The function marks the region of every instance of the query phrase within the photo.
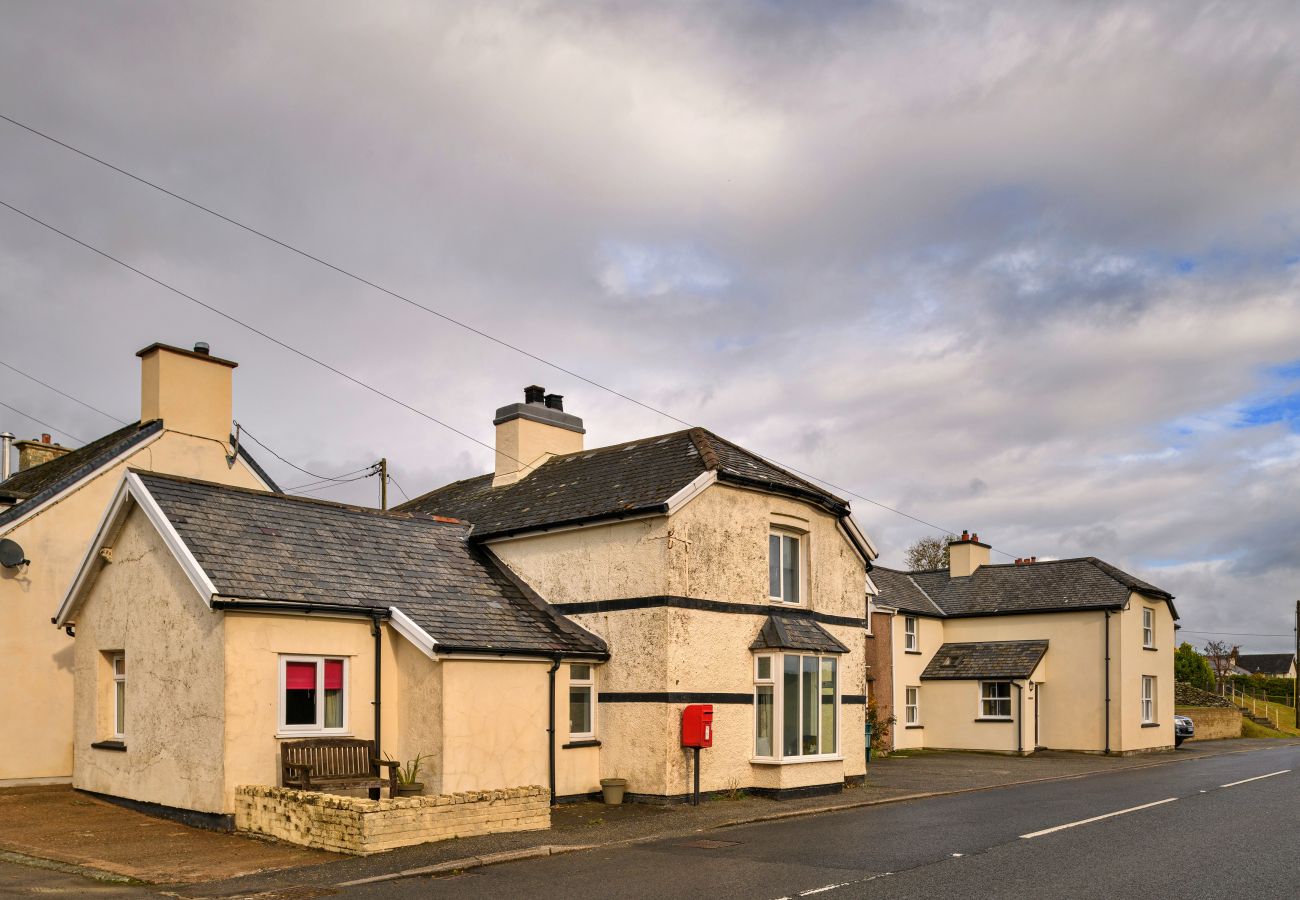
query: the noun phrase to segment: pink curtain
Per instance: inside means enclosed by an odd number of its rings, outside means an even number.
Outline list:
[[[316,664],[309,662],[287,662],[285,666],[285,674],[286,690],[314,690],[316,686]]]

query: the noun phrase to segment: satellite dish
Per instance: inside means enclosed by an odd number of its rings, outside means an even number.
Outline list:
[[[29,563],[21,546],[13,540],[5,539],[0,539],[0,565],[13,569]]]

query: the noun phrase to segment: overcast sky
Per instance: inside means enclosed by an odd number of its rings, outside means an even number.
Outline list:
[[[1288,649],[1300,580],[1300,14],[1296,3],[782,3],[4,3],[0,31],[0,111],[609,387],[842,487],[953,530],[970,528],[1011,556],[1100,556],[1176,594],[1185,638],[1201,645],[1215,630],[1247,652]],[[493,412],[534,382],[564,395],[596,446],[677,429],[677,423],[438,320],[0,121],[0,198],[490,444]],[[136,350],[152,342],[210,342],[214,353],[236,360],[236,417],[259,439],[307,470],[335,474],[387,457],[410,495],[492,468],[490,451],[351,384],[0,207],[1,359],[125,420],[139,416]],[[85,441],[115,423],[0,368],[0,398]],[[856,499],[854,512],[892,566],[925,527]],[[317,494],[375,504],[372,478]],[[26,436],[49,429],[0,408],[0,426]],[[284,486],[312,480],[253,448]]]

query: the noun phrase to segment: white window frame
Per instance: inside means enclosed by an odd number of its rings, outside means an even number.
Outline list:
[[[751,741],[752,762],[780,765],[842,760],[843,721],[842,710],[843,679],[845,675],[843,660],[841,654],[794,652],[764,652],[756,655],[754,665],[754,722]],[[822,660],[830,659],[835,661],[835,692],[834,696],[835,744],[831,753],[785,755],[784,750],[784,666],[786,657],[800,658],[800,671],[802,676],[803,658],[817,658],[819,715],[821,697],[820,688]],[[771,687],[773,700],[772,756],[757,756],[758,690],[760,686]],[[769,677],[760,679],[758,668],[760,658],[770,659]],[[802,692],[800,692],[800,707],[802,711]]]
[[[920,652],[919,631],[919,617],[915,616],[904,616],[904,650],[907,652]]]
[[[570,707],[572,703],[571,691],[576,687],[585,689],[588,693],[589,699],[590,721],[590,730],[585,732],[569,732],[570,741],[591,740],[596,739],[597,730],[596,675],[596,667],[590,663],[569,663],[569,686],[570,692],[569,703]],[[575,666],[586,666],[588,670],[588,678],[574,678],[573,671]],[[572,715],[570,714],[570,728],[572,724]]]
[[[906,686],[904,698],[904,725],[908,727],[921,727],[920,708],[920,686]]]
[[[1156,676],[1143,675],[1141,682],[1141,708],[1142,724],[1156,724]]]
[[[278,735],[295,737],[306,736],[350,736],[349,723],[350,689],[350,658],[342,655],[293,655],[281,654],[279,658],[278,695]],[[287,664],[292,662],[316,663],[317,688],[316,721],[310,724],[286,725],[286,680]],[[324,684],[326,660],[341,660],[343,664],[342,683],[342,726],[328,728],[324,726],[325,705]]]
[[[1155,645],[1154,640],[1154,634],[1155,630],[1154,625],[1155,613],[1154,608],[1143,606],[1143,647],[1146,648],[1154,649]]]
[[[774,526],[770,526],[769,531],[768,553],[769,557],[768,569],[769,583],[769,600],[789,606],[805,606],[808,593],[808,582],[807,573],[809,557],[807,534],[793,529]],[[791,602],[780,594],[772,594],[770,576],[771,556],[771,537],[794,539],[796,547],[795,552],[798,569],[796,575],[796,581],[799,598]],[[784,548],[785,544],[782,540],[779,545]],[[782,567],[778,563],[778,572]]]
[[[127,679],[125,652],[119,652],[111,655],[109,660],[113,687],[113,739],[122,740],[125,736],[125,698]],[[122,664],[119,672],[119,663]]]
[[[977,719],[988,721],[1013,721],[1011,698],[1011,681],[1003,679],[994,679],[979,682],[979,702]],[[986,687],[995,685],[1007,685],[1007,697],[988,697],[985,693]],[[996,714],[989,714],[986,710],[986,703],[1000,703],[1005,700],[1008,711],[1006,715]]]

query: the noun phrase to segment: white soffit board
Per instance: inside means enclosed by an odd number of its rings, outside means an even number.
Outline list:
[[[717,472],[713,470],[707,470],[670,497],[667,503],[667,512],[670,516],[683,506],[717,481]]]
[[[435,650],[438,642],[421,627],[396,607],[389,607],[389,621],[395,630],[431,659],[436,659]]]

